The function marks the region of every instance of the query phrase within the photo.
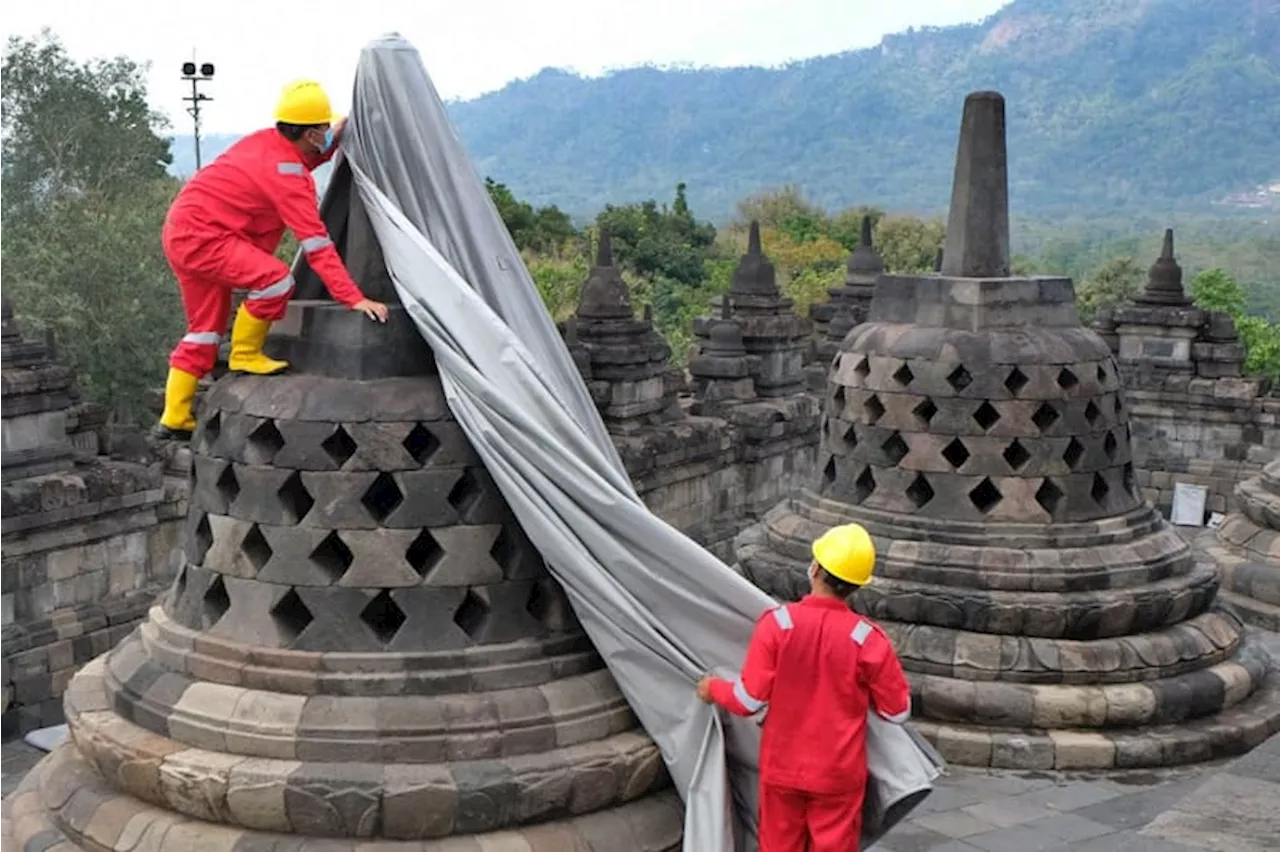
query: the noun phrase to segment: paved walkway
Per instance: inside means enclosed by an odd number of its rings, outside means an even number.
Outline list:
[[[879,846],[893,852],[1055,852],[1069,848],[1098,852],[1131,848],[1123,844],[1138,839],[1136,832],[1203,781],[1195,772],[1169,772],[1134,776],[1126,783],[1097,776],[1064,776],[1048,773],[989,773],[956,769],[906,823],[889,834]]]
[[[1145,772],[1104,775],[969,770],[955,767],[910,819],[896,828],[875,848],[884,852],[1178,852],[1267,852],[1276,848],[1274,839],[1280,837],[1280,739],[1280,734],[1234,763]],[[3,792],[7,797],[42,753],[20,741],[3,745]]]

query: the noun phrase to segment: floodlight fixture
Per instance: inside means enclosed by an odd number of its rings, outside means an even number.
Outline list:
[[[212,98],[200,92],[198,86],[200,82],[207,82],[213,78],[215,71],[214,63],[205,62],[198,65],[194,60],[182,63],[182,79],[191,82],[191,94],[182,99],[191,105],[186,109],[193,121],[196,167],[198,171],[202,165],[200,132],[201,124],[201,105],[212,100]]]

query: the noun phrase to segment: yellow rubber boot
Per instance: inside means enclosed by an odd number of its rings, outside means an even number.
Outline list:
[[[192,405],[196,394],[198,383],[198,377],[179,369],[170,367],[166,383],[164,410],[155,431],[157,437],[167,440],[189,440],[196,426],[196,420],[192,413]]]
[[[257,318],[250,314],[242,304],[237,313],[231,335],[231,343],[228,365],[229,370],[260,375],[270,375],[282,372],[289,367],[288,362],[272,359],[263,354],[263,346],[272,321]]]

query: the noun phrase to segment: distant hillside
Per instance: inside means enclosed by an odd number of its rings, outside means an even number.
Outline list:
[[[967,91],[995,87],[1008,98],[1011,183],[1016,211],[1035,214],[1226,209],[1211,206],[1228,196],[1257,198],[1256,188],[1280,179],[1280,0],[1017,0],[980,24],[919,30],[888,37],[874,48],[800,62],[780,69],[628,70],[591,80],[551,69],[477,99],[452,105],[451,113],[481,172],[507,183],[520,197],[586,215],[611,202],[670,196],[676,181],[688,182],[690,203],[699,214],[719,219],[742,197],[767,186],[794,183],[828,207],[868,202],[899,210],[937,210],[946,203],[961,105]]]

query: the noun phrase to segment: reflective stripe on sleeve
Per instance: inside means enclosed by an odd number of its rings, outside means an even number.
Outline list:
[[[291,274],[263,289],[250,291],[246,298],[249,300],[259,300],[273,298],[286,295],[293,290],[295,283],[293,276]]]
[[[782,606],[773,610],[773,616],[781,630],[789,630],[793,628],[793,621],[786,607]]]
[[[327,246],[332,245],[332,241],[327,237],[311,237],[301,241],[301,247],[304,252],[309,253],[319,250]]]
[[[182,341],[184,343],[200,345],[218,345],[222,336],[217,332],[189,332],[183,336]]]
[[[739,677],[734,683],[733,688],[733,693],[736,699],[752,714],[759,712],[765,706],[766,702],[757,699],[750,695]]]
[[[281,174],[292,174],[301,175],[305,173],[305,169],[302,164],[295,162],[281,162],[277,164],[277,171]]]
[[[872,626],[865,621],[859,620],[850,635],[853,642],[860,646],[864,644],[866,640],[872,633]]]

